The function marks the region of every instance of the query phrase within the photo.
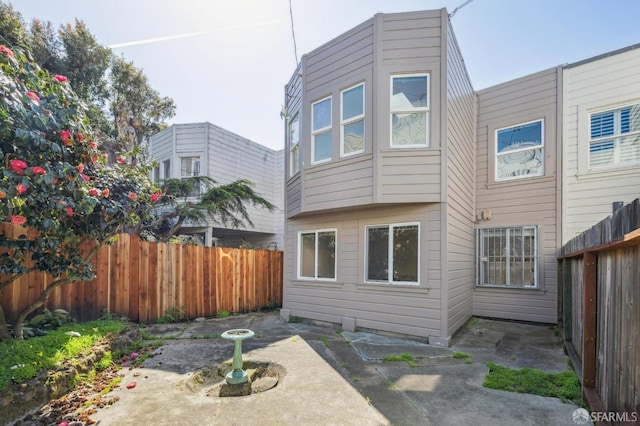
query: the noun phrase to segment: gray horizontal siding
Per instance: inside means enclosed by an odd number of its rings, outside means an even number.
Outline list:
[[[173,153],[173,127],[170,127],[150,137],[149,142],[149,146],[150,154],[151,158],[160,162],[171,157]]]
[[[468,320],[472,313],[473,306],[473,291],[475,279],[474,241],[475,163],[475,126],[476,110],[475,95],[466,70],[463,59],[450,24],[447,29],[446,85],[447,91],[447,130],[446,134],[447,170],[447,296],[447,337],[451,335]]]
[[[382,19],[380,55],[383,66],[390,66],[410,62],[418,62],[432,59],[439,60],[441,55],[441,25],[442,21],[441,10],[433,11],[405,13],[382,15]]]
[[[206,144],[205,135],[207,123],[197,123],[195,124],[183,124],[175,126],[175,134],[176,146],[175,150],[178,155],[197,152],[203,154],[206,149]],[[174,175],[179,177],[179,174]]]
[[[378,201],[383,203],[394,202],[436,202],[441,201],[441,175],[440,171],[441,163],[440,150],[391,150],[380,153],[380,172],[379,183],[380,189]]]
[[[477,228],[528,225],[538,225],[539,279],[540,290],[476,288],[473,294],[473,315],[554,323],[556,319],[556,289],[557,285],[556,256],[558,247],[557,218],[559,210],[558,199],[558,174],[557,151],[558,99],[559,93],[558,70],[554,68],[495,86],[478,92],[478,118],[476,134],[476,215],[488,208],[492,213],[491,220],[478,222]],[[495,130],[538,119],[544,119],[544,176],[501,182],[495,181]]]
[[[425,337],[440,336],[440,297],[442,293],[440,286],[440,217],[439,204],[430,205],[378,208],[289,219],[287,223],[284,271],[285,283],[284,309],[290,309],[292,315],[340,324],[345,317],[355,318],[357,327],[361,327]],[[393,223],[419,221],[421,225],[421,286],[371,285],[364,284],[364,230],[366,225]],[[297,268],[297,240],[299,231],[326,228],[337,228],[337,281],[329,283],[296,280]]]

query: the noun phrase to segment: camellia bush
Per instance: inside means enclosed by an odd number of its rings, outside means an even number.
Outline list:
[[[70,88],[67,76],[51,75],[33,62],[28,52],[0,45],[0,162],[3,168],[0,183],[0,221],[23,227],[25,232],[0,233],[0,272],[4,277],[0,282],[0,292],[20,277],[37,270],[50,274],[55,278],[34,302],[19,311],[11,332],[5,320],[4,307],[0,306],[0,339],[22,338],[22,324],[29,314],[43,305],[51,291],[58,286],[94,278],[91,261],[100,246],[111,241],[117,234],[147,218],[153,203],[160,198],[159,190],[148,177],[151,166],[133,160],[133,154],[119,156],[111,167],[100,149],[100,140],[88,125],[85,106]]]

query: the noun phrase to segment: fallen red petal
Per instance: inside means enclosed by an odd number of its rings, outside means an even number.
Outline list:
[[[126,386],[127,389],[131,389],[136,387],[137,383],[135,381],[128,383]]]

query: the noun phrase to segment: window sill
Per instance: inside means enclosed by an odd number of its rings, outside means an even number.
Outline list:
[[[526,287],[504,286],[500,286],[496,285],[492,286],[488,285],[482,286],[474,285],[474,291],[486,291],[490,292],[495,291],[514,291],[518,292],[520,291],[542,293],[546,293],[545,289],[537,287]]]
[[[422,286],[418,284],[393,284],[371,283],[358,283],[357,286],[358,290],[374,291],[399,293],[405,293],[424,294],[429,293],[430,287]]]
[[[536,184],[548,182],[552,182],[556,180],[555,174],[550,176],[538,176],[526,178],[517,179],[502,181],[493,181],[485,185],[486,189],[501,188],[506,188],[516,186],[520,186],[527,183]]]
[[[625,177],[631,175],[637,175],[639,163],[634,163],[636,164],[631,164],[622,166],[605,168],[590,170],[586,170],[578,173],[576,176],[578,180],[596,180],[604,178],[615,177]]]
[[[291,281],[292,287],[312,287],[325,288],[323,289],[330,288],[343,288],[343,282],[330,281],[310,280],[303,280],[295,279]]]

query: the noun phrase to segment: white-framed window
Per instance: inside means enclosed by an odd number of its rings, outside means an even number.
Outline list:
[[[365,142],[364,124],[365,120],[364,101],[364,83],[360,83],[341,92],[341,156],[345,156],[352,155],[364,152]]]
[[[153,168],[153,181],[155,182],[159,182],[160,178],[160,168],[161,167],[157,166]]]
[[[537,237],[538,231],[537,226],[531,225],[521,226],[493,228],[485,228],[477,229],[477,246],[478,286],[488,286],[534,288],[538,287],[538,268]]]
[[[365,282],[395,284],[403,284],[418,285],[420,268],[420,223],[399,223],[397,224],[374,225],[365,227],[365,245],[366,249],[365,258]]]
[[[430,97],[429,84],[430,76],[427,72],[420,74],[391,75],[391,102],[390,109],[391,131],[391,147],[409,148],[414,147],[424,148],[429,146],[429,133]]]
[[[307,279],[336,281],[336,249],[337,243],[336,239],[337,233],[337,229],[323,229],[311,231],[301,231],[298,235],[298,279]]]
[[[589,121],[590,125],[589,134],[589,168],[593,169],[634,164],[640,162],[640,103],[611,110],[591,113]]]
[[[316,164],[332,160],[332,98],[330,96],[312,104],[312,155],[311,160],[312,164]]]
[[[181,157],[181,179],[186,179],[198,176],[200,176],[200,161],[199,157]],[[201,194],[200,186],[196,186],[189,194],[190,197],[195,197]]]
[[[495,181],[504,181],[545,175],[544,174],[544,121],[541,119],[495,130],[495,144],[496,148]]]
[[[293,176],[299,172],[300,168],[299,143],[300,139],[299,117],[297,114],[289,123],[289,130],[290,152],[290,177]]]
[[[171,161],[169,160],[164,160],[162,164],[162,168],[163,172],[162,177],[164,179],[170,179],[171,177]]]

